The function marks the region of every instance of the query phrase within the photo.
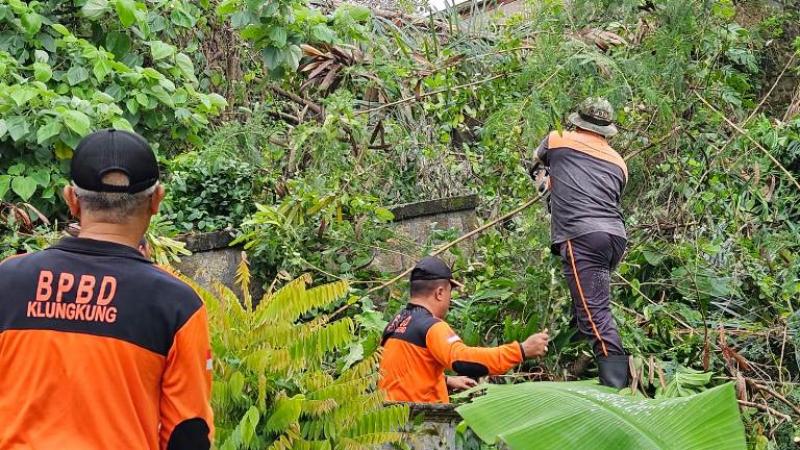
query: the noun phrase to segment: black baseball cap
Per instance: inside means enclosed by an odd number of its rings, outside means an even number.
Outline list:
[[[421,280],[436,280],[445,279],[449,280],[453,288],[463,288],[464,285],[453,279],[453,275],[451,269],[445,262],[438,258],[432,256],[428,256],[419,261],[413,269],[410,276],[410,281]]]
[[[159,170],[156,158],[154,153],[146,140],[138,134],[122,130],[110,129],[105,129],[90,134],[82,139],[76,149],[71,162],[71,178],[75,185],[83,189],[96,192],[121,192],[135,194],[151,187],[159,181]],[[128,175],[129,185],[123,186],[106,184],[102,182],[103,176],[112,171],[118,171]]]

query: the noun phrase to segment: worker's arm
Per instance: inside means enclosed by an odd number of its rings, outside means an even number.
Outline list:
[[[491,374],[495,375],[502,374],[522,362],[525,357],[520,344],[516,342],[492,348],[470,347],[464,344],[459,337],[446,322],[440,321],[430,328],[426,336],[426,345],[436,359],[443,365],[456,372],[460,375],[476,378]]]
[[[162,378],[160,412],[161,429],[160,430],[161,450],[206,450],[210,448],[213,436],[213,415],[210,404],[211,384],[211,357],[207,315],[205,306],[201,306],[185,323],[175,335],[173,343],[167,357],[165,370]]]
[[[537,167],[541,165],[542,166],[549,167],[549,134],[541,142],[535,153],[535,164]]]

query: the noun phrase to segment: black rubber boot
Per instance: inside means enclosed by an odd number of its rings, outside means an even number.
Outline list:
[[[621,389],[628,387],[629,381],[629,355],[610,355],[605,357],[601,356],[597,359],[600,383],[604,385]]]

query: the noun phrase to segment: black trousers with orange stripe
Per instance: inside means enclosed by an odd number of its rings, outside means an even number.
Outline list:
[[[573,301],[574,317],[580,333],[591,341],[596,356],[621,355],[625,354],[610,306],[610,274],[620,262],[625,252],[626,240],[621,237],[602,232],[593,232],[559,244],[559,250],[563,261],[564,273],[568,283]]]

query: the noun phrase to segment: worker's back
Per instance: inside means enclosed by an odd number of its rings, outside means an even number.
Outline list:
[[[28,449],[57,450],[143,449],[174,448],[200,448],[177,444],[189,436],[208,438],[212,422],[208,395],[210,384],[210,357],[206,313],[201,301],[191,288],[141,257],[135,249],[124,245],[87,239],[68,238],[47,250],[6,260],[0,267],[0,450]]]
[[[431,315],[425,308],[411,304],[396,316],[384,332],[383,343],[384,349],[381,362],[381,378],[378,386],[386,395],[388,401],[397,401],[431,403],[448,403],[449,399],[444,372],[447,367],[439,362],[428,347],[428,331],[435,325],[443,322]]]
[[[627,180],[627,168],[624,161],[617,152],[610,147],[602,136],[582,131],[574,132],[552,132],[543,142],[538,151],[539,158],[549,167],[551,196],[550,203],[552,216],[551,227],[552,239],[554,243],[559,243],[593,232],[604,232],[625,238],[624,220],[620,211],[620,199]]]

